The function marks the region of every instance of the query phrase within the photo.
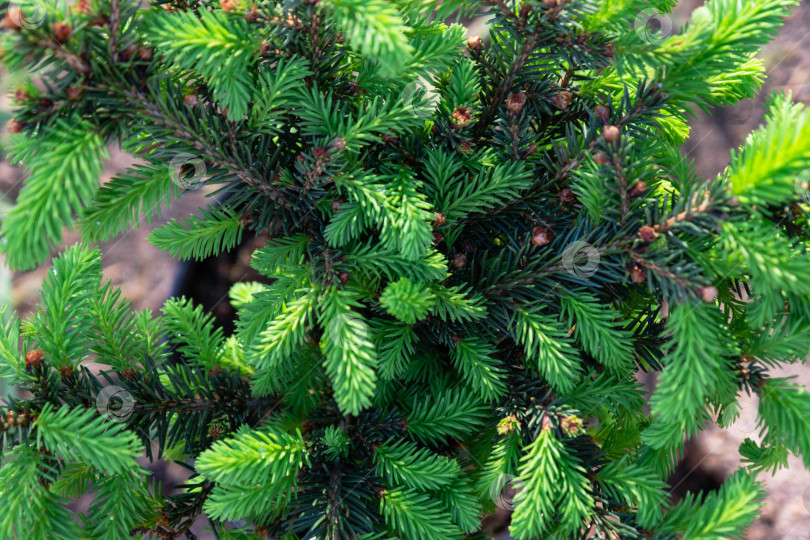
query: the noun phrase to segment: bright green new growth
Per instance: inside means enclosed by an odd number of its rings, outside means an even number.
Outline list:
[[[0,322],[0,375],[29,394],[8,400],[0,420],[0,538],[185,538],[201,520],[221,538],[438,540],[482,537],[481,517],[499,507],[513,510],[510,531],[515,538],[741,538],[762,503],[761,476],[785,467],[792,452],[810,466],[810,397],[772,369],[805,359],[810,349],[810,259],[807,254],[810,150],[808,111],[783,94],[770,97],[765,119],[717,178],[700,179],[679,148],[689,135],[688,115],[756,95],[765,74],[756,52],[773,37],[795,0],[710,0],[669,36],[641,27],[650,8],[666,18],[673,0],[474,1],[464,0],[165,1],[148,8],[115,0],[83,0],[66,12],[42,0],[30,0],[47,16],[24,26],[12,9],[0,40],[4,64],[38,78],[18,93],[10,156],[31,171],[15,205],[1,225],[0,248],[15,269],[41,265],[61,242],[63,228],[76,226],[83,240],[54,259],[37,310],[22,323],[13,316]],[[149,240],[179,259],[202,259],[235,247],[252,233],[271,237],[251,258],[262,282],[236,283],[230,292],[237,330],[228,336],[202,308],[186,298],[168,300],[158,314],[136,311],[102,275],[101,253],[90,245],[157,219],[174,200],[201,185],[218,186],[215,205],[159,226]],[[690,438],[714,419],[726,427],[738,417],[740,393],[757,393],[759,431],[739,447],[744,464],[716,492],[671,503],[665,482]],[[141,161],[99,187],[106,145],[115,143]],[[186,484],[163,488],[137,460],[180,464],[191,474]],[[489,22],[487,38],[473,39],[457,21],[476,14]],[[660,371],[657,387],[647,401],[637,372]],[[75,519],[66,505],[92,491],[90,510]]]

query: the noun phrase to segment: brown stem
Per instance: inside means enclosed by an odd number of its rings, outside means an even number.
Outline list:
[[[111,0],[110,5],[111,13],[108,22],[108,26],[110,33],[109,43],[111,56],[113,62],[118,62],[118,35],[120,19],[120,0]]]
[[[621,217],[619,222],[619,226],[623,224],[629,212],[629,201],[627,189],[627,180],[622,167],[621,158],[618,154],[614,154],[613,159],[619,183],[621,202]]]
[[[230,171],[245,184],[255,187],[263,194],[281,203],[287,203],[281,191],[266,183],[260,178],[252,175],[249,171],[245,170],[240,162],[210,143],[208,139],[187,129],[183,124],[165,116],[162,110],[140,93],[136,91],[132,91],[125,94],[126,97],[156,123],[172,129],[174,135],[189,142],[197,149],[204,153],[216,166]]]
[[[685,210],[671,217],[662,223],[654,226],[655,232],[666,232],[679,223],[686,221],[690,221],[698,214],[707,212],[714,202],[710,197],[710,193],[708,191],[704,192],[696,192],[692,197],[691,204],[695,203],[700,195],[703,195],[707,198],[697,206],[691,206]]]
[[[72,53],[64,48],[61,44],[53,40],[41,40],[37,42],[40,47],[51,50],[54,56],[63,60],[71,67],[82,74],[88,74],[91,70],[89,64],[81,57]]]
[[[476,125],[475,130],[476,136],[482,136],[485,131],[493,120],[496,114],[498,109],[510,90],[514,79],[527,62],[530,54],[537,44],[538,39],[538,35],[535,33],[526,37],[520,52],[515,58],[511,65],[508,73],[501,81],[497,90],[490,103],[480,117]]]

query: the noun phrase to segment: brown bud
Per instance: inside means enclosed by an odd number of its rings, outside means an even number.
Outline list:
[[[476,35],[468,39],[467,46],[471,51],[479,53],[483,50],[483,42],[480,36]]]
[[[465,153],[469,153],[472,149],[471,142],[468,140],[466,140],[461,143],[460,148],[461,152],[467,154]]]
[[[607,123],[610,119],[610,110],[607,106],[601,105],[597,105],[594,110],[597,116],[603,123]]]
[[[710,303],[714,302],[718,295],[718,289],[713,286],[705,286],[701,288],[701,297],[704,302]]]
[[[30,418],[24,413],[22,413],[17,416],[16,420],[16,424],[22,427],[24,427],[28,426]]]
[[[82,85],[78,84],[67,89],[66,92],[68,99],[72,101],[78,100],[82,94],[84,89]]]
[[[350,278],[350,274],[347,272],[342,272],[338,275],[339,279],[342,284],[346,284],[349,282]]]
[[[129,60],[137,54],[138,50],[138,45],[132,44],[125,49],[121,52],[121,57],[125,60]]]
[[[85,15],[92,15],[92,8],[90,0],[78,0],[73,6],[74,10],[78,13]]]
[[[74,373],[74,367],[71,365],[64,365],[59,368],[60,376],[65,379],[73,377]]]
[[[524,106],[526,101],[526,94],[523,92],[517,92],[509,95],[507,99],[507,109],[514,114],[519,114]]]
[[[630,197],[636,197],[640,196],[644,194],[648,187],[647,183],[643,181],[637,181],[628,193]]]
[[[434,244],[438,244],[443,240],[444,236],[441,232],[437,231],[433,233],[433,242]]]
[[[146,47],[140,46],[142,47],[138,47],[137,53],[140,60],[148,62],[153,59],[153,49]]]
[[[21,22],[25,19],[21,9],[18,7],[9,7],[5,13],[5,17],[3,21],[3,26],[10,28],[14,30],[18,30],[22,29]]]
[[[639,235],[643,242],[650,242],[656,239],[658,235],[654,228],[650,226],[644,225],[639,230]]]
[[[638,264],[634,263],[631,268],[631,277],[634,283],[642,283],[646,281],[646,273],[642,267]]]
[[[620,138],[620,131],[618,127],[613,125],[605,125],[602,129],[602,134],[604,138],[607,142],[614,143],[618,142]]]
[[[53,23],[52,28],[53,34],[55,38],[58,42],[63,43],[67,42],[70,38],[72,34],[72,29],[67,23],[60,21]]]
[[[610,159],[606,156],[603,154],[599,152],[598,152],[593,155],[594,159],[595,162],[599,165],[604,165],[609,163]]]
[[[209,425],[209,429],[208,431],[210,438],[217,439],[222,436],[225,432],[225,427],[220,423],[216,422]]]
[[[560,198],[562,202],[567,204],[575,201],[576,197],[575,193],[569,188],[563,188],[559,193]]]
[[[109,21],[109,17],[102,13],[100,13],[90,21],[89,20],[88,25],[92,27],[96,27],[100,28],[108,25]]]
[[[28,368],[38,369],[41,365],[41,362],[44,360],[45,356],[43,351],[39,349],[33,349],[35,350],[28,351],[25,356],[25,367]]]
[[[516,416],[514,415],[510,415],[500,420],[496,428],[497,433],[501,435],[507,435],[512,432],[520,429],[521,425]]]
[[[388,134],[382,134],[381,137],[382,141],[386,143],[387,144],[392,144],[397,142],[397,138],[395,136]]]
[[[220,6],[222,10],[228,12],[232,12],[236,11],[239,7],[239,0],[220,0]]]
[[[223,372],[222,367],[219,365],[214,365],[213,367],[208,370],[208,373],[209,377],[219,377]]]
[[[345,139],[341,137],[337,137],[330,143],[330,147],[336,149],[337,151],[341,151],[345,149],[346,145]]]
[[[546,415],[547,416],[543,416],[541,424],[541,430],[544,432],[548,432],[552,430],[552,427],[551,422],[548,416]]]
[[[572,92],[566,91],[562,91],[557,94],[551,98],[551,101],[561,109],[563,110],[567,109],[573,96]]]
[[[345,201],[342,199],[336,199],[332,201],[331,206],[333,211],[337,212]]]
[[[547,245],[551,242],[553,238],[553,234],[550,230],[545,227],[535,226],[532,231],[532,237],[531,241],[535,246],[540,247]]]
[[[326,157],[327,156],[327,152],[325,148],[321,147],[317,147],[313,149],[313,156],[317,159],[322,159]]]
[[[263,41],[262,41],[260,45],[259,54],[261,57],[265,57],[270,56],[271,47],[269,42],[265,40]]]
[[[137,373],[135,369],[131,367],[128,367],[121,371],[121,375],[124,379],[128,380],[132,380],[136,377]]]
[[[470,107],[459,106],[454,109],[452,116],[455,123],[460,127],[465,125],[471,121],[472,117]]]
[[[10,134],[17,134],[21,133],[26,124],[24,124],[14,119],[10,119],[6,125],[6,131]]]
[[[14,101],[17,103],[22,103],[28,101],[31,97],[29,93],[25,89],[21,88],[16,88],[14,92]]]
[[[580,433],[582,429],[583,425],[582,419],[575,415],[570,415],[572,416],[567,416],[562,419],[561,426],[564,432],[570,436],[574,436]]]
[[[434,222],[436,226],[441,226],[445,224],[446,222],[446,218],[444,214],[437,212],[434,215],[435,219]]]
[[[335,37],[335,42],[339,44],[341,44],[345,43],[345,38],[342,32],[338,32]]]
[[[191,93],[189,94],[185,94],[183,97],[183,101],[186,105],[190,107],[194,107],[198,105],[199,104],[199,100],[196,94]]]
[[[462,253],[456,253],[453,260],[453,266],[458,269],[461,268],[466,265],[467,259],[467,257]]]

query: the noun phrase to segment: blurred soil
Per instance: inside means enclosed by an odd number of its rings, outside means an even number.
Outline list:
[[[714,178],[727,165],[731,150],[740,146],[748,134],[762,123],[767,98],[774,92],[791,91],[794,100],[810,105],[810,2],[804,0],[793,11],[776,39],[759,54],[766,66],[767,79],[757,98],[742,101],[733,107],[702,113],[692,123],[692,134],[684,149],[689,158],[694,159],[698,173],[705,178]],[[768,495],[760,517],[748,531],[747,540],[810,540],[810,474],[798,458],[791,456],[789,468],[773,475],[762,473],[759,478],[764,481]],[[690,442],[684,462],[688,464],[676,482],[682,483],[673,489],[676,495],[697,478],[696,484],[711,488],[714,482],[721,481],[740,466],[739,446],[747,437],[759,441],[756,423],[757,399],[746,395],[741,395],[741,418],[727,430],[714,426]],[[785,377],[794,376],[806,388],[810,388],[810,367],[806,363],[772,371],[774,376]],[[684,17],[703,2],[696,0],[681,1],[675,15]]]

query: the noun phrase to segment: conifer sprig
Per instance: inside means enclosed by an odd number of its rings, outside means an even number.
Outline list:
[[[0,375],[25,391],[0,413],[0,538],[188,537],[195,521],[204,518],[220,538],[478,538],[483,514],[501,506],[512,511],[511,534],[517,538],[644,537],[739,538],[755,516],[763,495],[757,476],[786,466],[790,451],[810,463],[807,393],[771,370],[807,356],[809,303],[807,111],[784,94],[771,97],[764,125],[750,135],[717,178],[701,179],[681,152],[692,110],[736,103],[757,93],[766,71],[755,53],[770,40],[796,0],[711,0],[668,36],[644,27],[652,9],[665,18],[674,1],[492,0],[167,1],[149,6],[115,0],[78,1],[66,12],[34,0],[44,11],[35,19],[29,5],[4,7],[0,49],[5,66],[29,72],[30,80],[16,91],[11,155],[30,175],[0,230],[0,249],[16,269],[40,265],[62,241],[63,228],[77,224],[84,240],[53,260],[38,309],[22,322],[0,307]],[[188,189],[215,185],[216,204],[156,228],[149,240],[179,259],[204,259],[235,247],[251,234],[271,237],[251,257],[262,282],[235,284],[230,292],[237,330],[228,337],[193,300],[170,299],[159,314],[136,312],[102,276],[100,252],[88,246],[154,220]],[[740,446],[744,464],[718,492],[672,505],[664,484],[688,438],[718,414],[724,426],[735,419],[741,390],[759,395],[759,437]],[[133,458],[179,462],[192,473],[187,483],[165,491]],[[140,161],[100,187],[106,145],[117,144]],[[637,370],[662,371],[647,414]],[[488,37],[467,36],[459,21],[474,14],[487,18]],[[91,490],[90,512],[74,521],[66,504]]]

